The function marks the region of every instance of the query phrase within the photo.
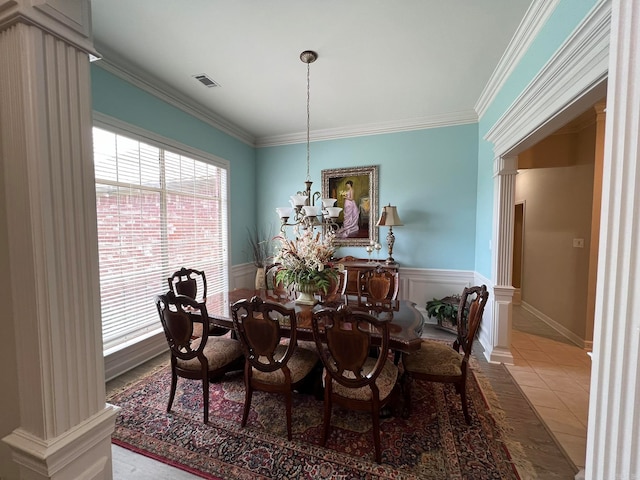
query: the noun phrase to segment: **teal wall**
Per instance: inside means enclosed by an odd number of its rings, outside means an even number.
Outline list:
[[[255,149],[250,146],[144,91],[93,64],[91,70],[91,78],[93,110],[139,127],[143,129],[211,154],[228,161],[230,165],[230,244],[232,265],[247,262],[245,244],[246,226],[255,224]]]
[[[321,170],[326,169],[377,165],[379,182],[379,206],[389,204],[396,205],[404,226],[393,229],[396,239],[393,256],[404,267],[472,270],[474,265],[475,219],[478,132],[477,124],[465,125],[316,142],[311,143],[311,178],[314,182],[314,191],[321,191]],[[274,208],[288,205],[289,195],[303,189],[306,176],[306,144],[259,148],[257,153],[258,195],[258,221],[263,225],[271,224],[276,231],[280,222]],[[364,247],[340,248],[339,254],[367,257]],[[387,228],[380,228],[381,258],[386,258],[386,242]]]
[[[593,0],[561,0],[554,11],[516,67],[510,75],[485,113],[480,119],[479,124],[478,162],[477,199],[477,233],[475,247],[475,271],[491,279],[491,251],[489,247],[492,236],[493,210],[493,162],[494,158],[493,145],[483,139],[486,134],[533,79],[597,2]]]
[[[474,270],[491,279],[491,242],[493,215],[493,147],[483,137],[520,94],[595,4],[598,0],[561,0],[551,16],[478,123],[405,132],[314,142],[311,146],[311,176],[316,190],[321,190],[321,169],[379,165],[379,205],[395,204],[405,225],[394,230],[396,238],[393,257],[405,267]],[[92,64],[92,90],[94,110],[225,159],[230,163],[231,260],[234,265],[250,261],[246,240],[247,227],[271,225],[275,233],[280,225],[274,208],[288,205],[288,195],[303,188],[306,175],[306,144],[299,144],[256,149],[220,131]],[[366,257],[365,248],[341,248],[339,254]],[[384,259],[386,228],[380,228]]]

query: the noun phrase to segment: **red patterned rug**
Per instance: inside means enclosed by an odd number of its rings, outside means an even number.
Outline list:
[[[170,369],[165,366],[108,398],[108,402],[121,408],[112,442],[208,479],[365,479],[519,479],[515,466],[527,460],[513,458],[514,449],[519,455],[519,445],[508,442],[494,394],[481,376],[471,375],[468,384],[469,410],[473,421],[469,427],[464,420],[459,399],[452,385],[416,382],[413,389],[413,414],[407,419],[392,417],[381,421],[382,465],[376,464],[373,457],[373,444],[369,414],[334,409],[331,432],[326,448],[319,446],[321,432],[323,405],[310,394],[294,394],[293,415],[293,441],[287,441],[283,398],[277,395],[255,392],[246,429],[240,426],[244,397],[242,373],[232,374],[210,387],[210,419],[207,425],[202,423],[202,396],[200,382],[180,379],[172,412],[165,412],[170,386]]]

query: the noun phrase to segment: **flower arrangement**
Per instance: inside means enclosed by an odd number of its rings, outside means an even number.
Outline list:
[[[335,248],[333,244],[333,233],[329,233],[322,239],[320,233],[314,234],[313,229],[305,229],[301,235],[294,240],[289,240],[282,235],[274,238],[280,243],[280,247],[275,257],[275,262],[280,263],[281,267],[276,274],[276,280],[287,286],[292,284],[303,285],[315,285],[316,290],[321,290],[326,294],[332,282],[337,280],[338,272],[331,261]]]

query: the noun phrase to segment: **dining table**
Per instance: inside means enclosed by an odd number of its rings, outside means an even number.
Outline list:
[[[342,295],[331,296],[313,306],[296,303],[294,299],[280,295],[270,290],[258,290],[241,288],[228,291],[207,294],[206,305],[211,329],[219,331],[232,330],[233,326],[231,310],[231,305],[237,301],[257,296],[266,301],[278,302],[288,308],[295,310],[297,325],[296,331],[298,340],[314,340],[312,330],[311,319],[314,312],[324,308],[336,308],[342,304],[346,304],[353,310],[366,312],[389,322],[390,339],[389,346],[391,350],[404,353],[410,353],[420,348],[424,317],[416,308],[414,303],[407,300],[395,300],[386,305],[367,305],[354,296]]]

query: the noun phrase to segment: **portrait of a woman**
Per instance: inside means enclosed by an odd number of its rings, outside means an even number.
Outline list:
[[[336,236],[343,238],[351,237],[357,234],[359,230],[359,211],[354,194],[353,185],[353,180],[348,180],[345,184],[345,189],[339,193],[344,200],[343,213],[344,211],[344,220],[342,228],[338,230]]]

